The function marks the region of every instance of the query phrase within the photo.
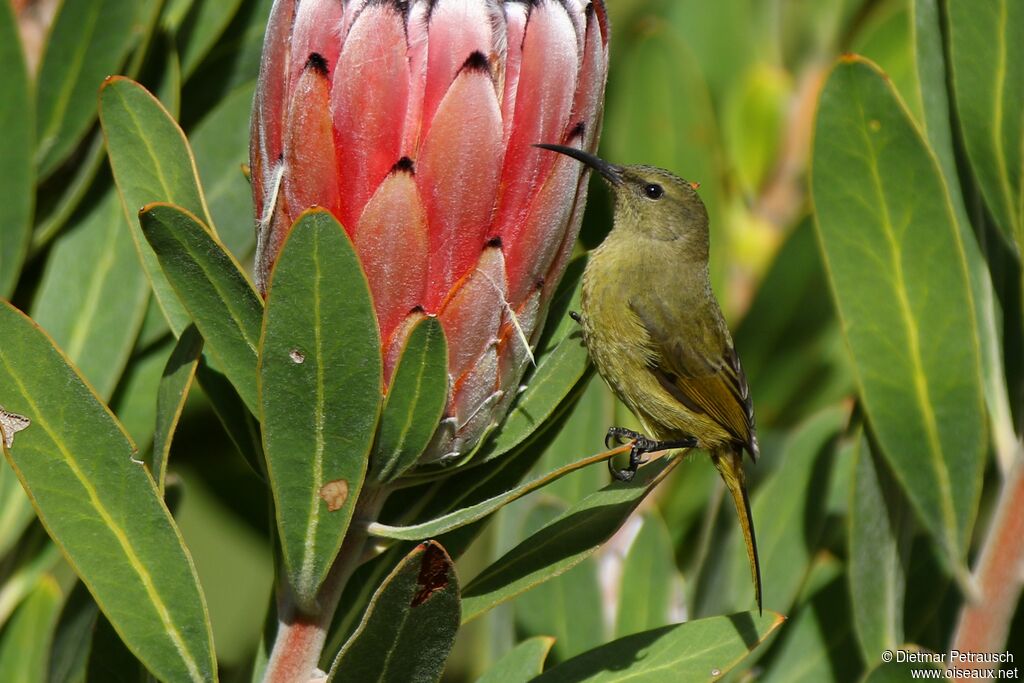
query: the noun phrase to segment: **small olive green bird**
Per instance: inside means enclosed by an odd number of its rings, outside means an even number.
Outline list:
[[[748,384],[709,280],[709,221],[707,211],[696,191],[698,186],[662,169],[648,166],[618,166],[575,148],[539,143],[541,148],[569,155],[599,172],[610,186],[615,204],[613,228],[602,244],[591,253],[583,277],[580,321],[584,340],[596,368],[622,402],[638,417],[650,437],[612,426],[606,439],[633,439],[629,469],[611,471],[618,479],[631,479],[646,452],[695,447],[707,450],[732,496],[744,536],[758,608],[762,604],[760,569],[742,462],[744,449],[755,462],[759,451]]]

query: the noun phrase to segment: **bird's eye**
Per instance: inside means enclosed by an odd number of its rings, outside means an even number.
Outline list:
[[[654,200],[660,199],[664,193],[663,187],[660,185],[655,183],[651,183],[644,186],[643,191],[644,195],[648,198]]]

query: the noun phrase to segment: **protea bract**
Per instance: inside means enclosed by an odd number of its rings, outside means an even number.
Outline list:
[[[351,237],[371,287],[381,336],[386,376],[390,374],[409,328],[422,316],[438,316],[448,338],[450,393],[446,413],[423,462],[445,461],[466,453],[507,409],[539,335],[547,303],[570,255],[582,217],[587,187],[579,163],[532,147],[537,142],[556,142],[593,152],[597,144],[607,66],[608,25],[603,0],[276,0],[268,27],[252,123],[251,166],[259,239],[255,276],[262,291],[287,232],[300,213],[313,205],[330,209]]]

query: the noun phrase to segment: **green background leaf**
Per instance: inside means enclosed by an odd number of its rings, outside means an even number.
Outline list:
[[[31,232],[34,197],[32,189],[35,180],[33,154],[34,124],[34,102],[13,9],[9,2],[0,11],[0,64],[5,65],[0,71],[0,92],[5,93],[0,103],[0,128],[7,136],[4,152],[0,157],[0,297],[9,297],[17,281]]]

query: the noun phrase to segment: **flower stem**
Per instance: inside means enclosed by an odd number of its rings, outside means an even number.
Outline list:
[[[973,575],[978,591],[978,599],[965,603],[950,648],[963,652],[1000,652],[1004,649],[1009,629],[1024,583],[1024,545],[1019,541],[1024,535],[1024,444],[1019,443],[1014,465],[1003,485],[995,513],[986,535]],[[987,667],[991,664],[963,663],[955,668]]]
[[[329,628],[346,584],[358,566],[364,561],[367,542],[366,524],[356,523],[365,517],[371,520],[376,519],[382,501],[375,491],[364,491],[353,515],[353,519],[334,563],[318,592],[314,609],[302,609],[289,585],[282,581],[278,586],[278,630],[263,678],[264,683],[303,683],[322,680],[324,676],[318,667]]]

